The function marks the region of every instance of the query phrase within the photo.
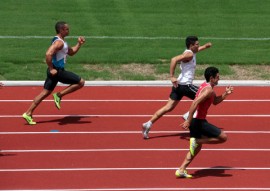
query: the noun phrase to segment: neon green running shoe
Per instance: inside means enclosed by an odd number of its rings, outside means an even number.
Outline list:
[[[30,125],[34,125],[37,123],[33,121],[32,116],[28,115],[25,113],[21,116],[26,120],[26,122]]]
[[[190,138],[190,152],[193,157],[195,155],[195,151],[198,146],[198,145],[195,138],[191,137],[193,138]]]
[[[57,94],[58,93],[54,93],[53,96],[55,104],[55,106],[56,106],[59,111],[61,107],[61,105],[60,107],[61,99]]]
[[[178,170],[180,169],[176,170],[175,175],[177,178],[192,178],[193,176],[189,174],[188,174],[186,170],[183,171],[185,172],[181,172]]]

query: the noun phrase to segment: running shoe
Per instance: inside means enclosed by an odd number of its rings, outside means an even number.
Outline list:
[[[21,116],[26,120],[26,122],[30,125],[34,125],[37,123],[33,121],[32,116],[28,115],[25,113]]]
[[[61,106],[60,107],[61,99],[57,94],[58,93],[54,93],[53,96],[55,104],[56,107],[58,107],[56,108],[60,110]]]
[[[195,138],[191,137],[190,140],[190,152],[193,157],[195,155],[195,151],[198,146],[198,145]]]
[[[188,174],[186,170],[183,171],[185,172],[181,172],[178,170],[180,169],[176,170],[175,175],[177,178],[192,178],[192,175]]]
[[[149,134],[148,136],[151,127],[152,125],[152,123],[150,122],[145,122],[147,123],[143,123],[142,126],[142,130],[143,138],[145,139],[149,139]]]

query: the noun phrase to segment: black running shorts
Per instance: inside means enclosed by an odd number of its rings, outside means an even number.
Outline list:
[[[57,69],[57,74],[54,76],[51,75],[49,71],[49,69],[47,69],[47,77],[44,84],[44,89],[46,89],[52,91],[56,86],[58,82],[60,82],[64,84],[78,84],[80,82],[81,78],[81,77],[74,73],[67,71],[64,69]]]
[[[173,100],[181,100],[183,96],[185,96],[193,100],[195,99],[196,93],[198,91],[198,87],[192,84],[188,84],[190,85],[178,85],[178,87],[177,88],[173,87],[172,88],[171,95],[170,93],[170,98]]]
[[[190,132],[190,137],[198,138],[202,138],[202,136],[205,136],[210,138],[214,138],[218,137],[221,133],[221,130],[217,127],[207,122],[207,120],[203,119],[199,119],[193,118],[189,128]]]

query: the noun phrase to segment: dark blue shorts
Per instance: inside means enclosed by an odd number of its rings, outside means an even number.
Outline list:
[[[190,137],[198,138],[202,138],[202,136],[205,136],[210,138],[214,138],[218,137],[221,133],[221,130],[217,127],[207,122],[207,120],[203,119],[199,119],[193,118],[189,128],[190,132]]]
[[[49,71],[49,69],[47,69],[47,77],[44,84],[44,89],[52,91],[56,86],[58,82],[60,82],[64,84],[70,84],[70,85],[74,84],[78,84],[80,82],[81,78],[81,77],[74,73],[67,71],[64,69],[57,69],[57,74],[54,76],[51,75]]]
[[[190,85],[178,85],[178,87],[177,88],[173,87],[172,88],[171,95],[170,93],[170,98],[173,100],[180,100],[185,96],[193,100],[195,99],[196,94],[198,90],[198,87],[192,84],[188,84]]]

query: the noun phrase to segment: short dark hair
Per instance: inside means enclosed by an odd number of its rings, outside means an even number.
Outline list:
[[[219,74],[219,72],[218,68],[214,67],[209,67],[205,69],[205,71],[204,76],[207,82],[211,81],[210,80],[210,76],[211,77],[215,78],[217,74],[218,72]]]
[[[198,42],[198,37],[196,36],[188,36],[186,39],[186,47],[189,48],[191,44],[194,45],[197,40]]]
[[[68,24],[67,23],[63,21],[58,21],[55,25],[55,29],[57,34],[60,33],[60,29],[64,27],[64,25]]]

